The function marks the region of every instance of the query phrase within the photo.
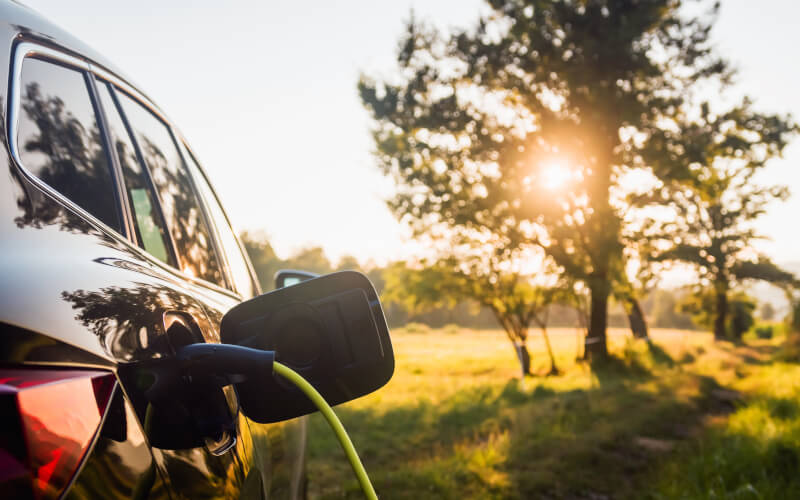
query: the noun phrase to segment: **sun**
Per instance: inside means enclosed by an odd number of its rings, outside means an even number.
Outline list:
[[[553,162],[542,165],[541,169],[541,182],[544,187],[549,190],[561,190],[566,184],[570,182],[573,177],[573,173],[568,167],[561,163],[557,162]]]

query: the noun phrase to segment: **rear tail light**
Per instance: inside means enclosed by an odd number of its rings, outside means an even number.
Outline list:
[[[80,465],[97,432],[108,405],[115,386],[115,376],[108,372],[90,370],[0,369],[0,491],[3,497],[16,498],[55,499],[62,494]]]

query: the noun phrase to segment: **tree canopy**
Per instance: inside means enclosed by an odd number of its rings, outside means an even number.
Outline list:
[[[658,179],[679,179],[689,177],[687,164],[676,160],[676,145],[685,142],[678,115],[686,111],[688,92],[713,80],[727,80],[731,73],[726,62],[716,55],[708,38],[719,5],[712,5],[701,15],[687,16],[681,0],[489,0],[490,11],[470,29],[444,34],[411,17],[397,52],[397,75],[381,80],[364,76],[358,85],[361,98],[375,120],[373,129],[378,165],[398,186],[388,206],[418,233],[440,239],[471,231],[496,235],[509,247],[539,245],[569,277],[586,285],[591,293],[587,355],[602,358],[607,352],[605,338],[609,295],[626,264],[623,249],[624,180],[631,171],[643,169]]]
[[[783,286],[794,284],[795,279],[792,274],[779,268],[764,254],[754,249],[753,242],[761,237],[755,223],[765,212],[771,202],[785,199],[789,193],[785,186],[764,186],[756,181],[755,177],[771,158],[780,155],[797,129],[789,118],[755,112],[749,99],[744,99],[738,106],[725,111],[716,111],[713,103],[703,102],[697,115],[681,117],[684,137],[679,160],[687,165],[686,176],[661,184],[657,189],[632,197],[636,205],[657,206],[662,212],[660,217],[647,219],[638,238],[647,242],[644,258],[653,261],[676,261],[688,264],[698,273],[698,279],[695,302],[711,306],[714,333],[717,338],[739,338],[743,329],[730,327],[729,314],[736,314],[742,301],[729,304],[729,294],[744,281],[764,281]]]

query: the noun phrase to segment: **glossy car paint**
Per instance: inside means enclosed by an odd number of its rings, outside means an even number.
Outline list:
[[[7,129],[9,87],[1,83],[2,103],[3,145],[0,150],[0,364],[5,367],[44,366],[102,369],[115,374],[120,365],[169,355],[163,316],[176,311],[192,318],[207,342],[219,342],[219,322],[226,311],[246,297],[190,278],[152,258],[122,236],[78,214],[40,188],[26,176],[9,153]],[[134,388],[119,384],[103,423],[88,456],[67,493],[67,498],[233,498],[294,498],[301,494],[304,462],[305,422],[300,419],[270,426],[255,424],[239,413],[236,445],[217,456],[207,446],[173,451],[149,446],[144,426],[128,396]],[[26,40],[47,45],[97,63],[118,76],[112,65],[80,42],[26,8],[14,3],[1,3],[0,8],[0,77],[9,83],[14,43]]]

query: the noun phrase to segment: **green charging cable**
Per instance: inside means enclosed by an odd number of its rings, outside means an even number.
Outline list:
[[[332,409],[315,388],[300,375],[290,368],[276,361],[273,365],[274,372],[280,375],[303,391],[310,400],[315,404],[326,419],[337,437],[348,459],[366,497],[370,500],[377,500],[378,498],[365,469],[350,438],[342,424]]]

